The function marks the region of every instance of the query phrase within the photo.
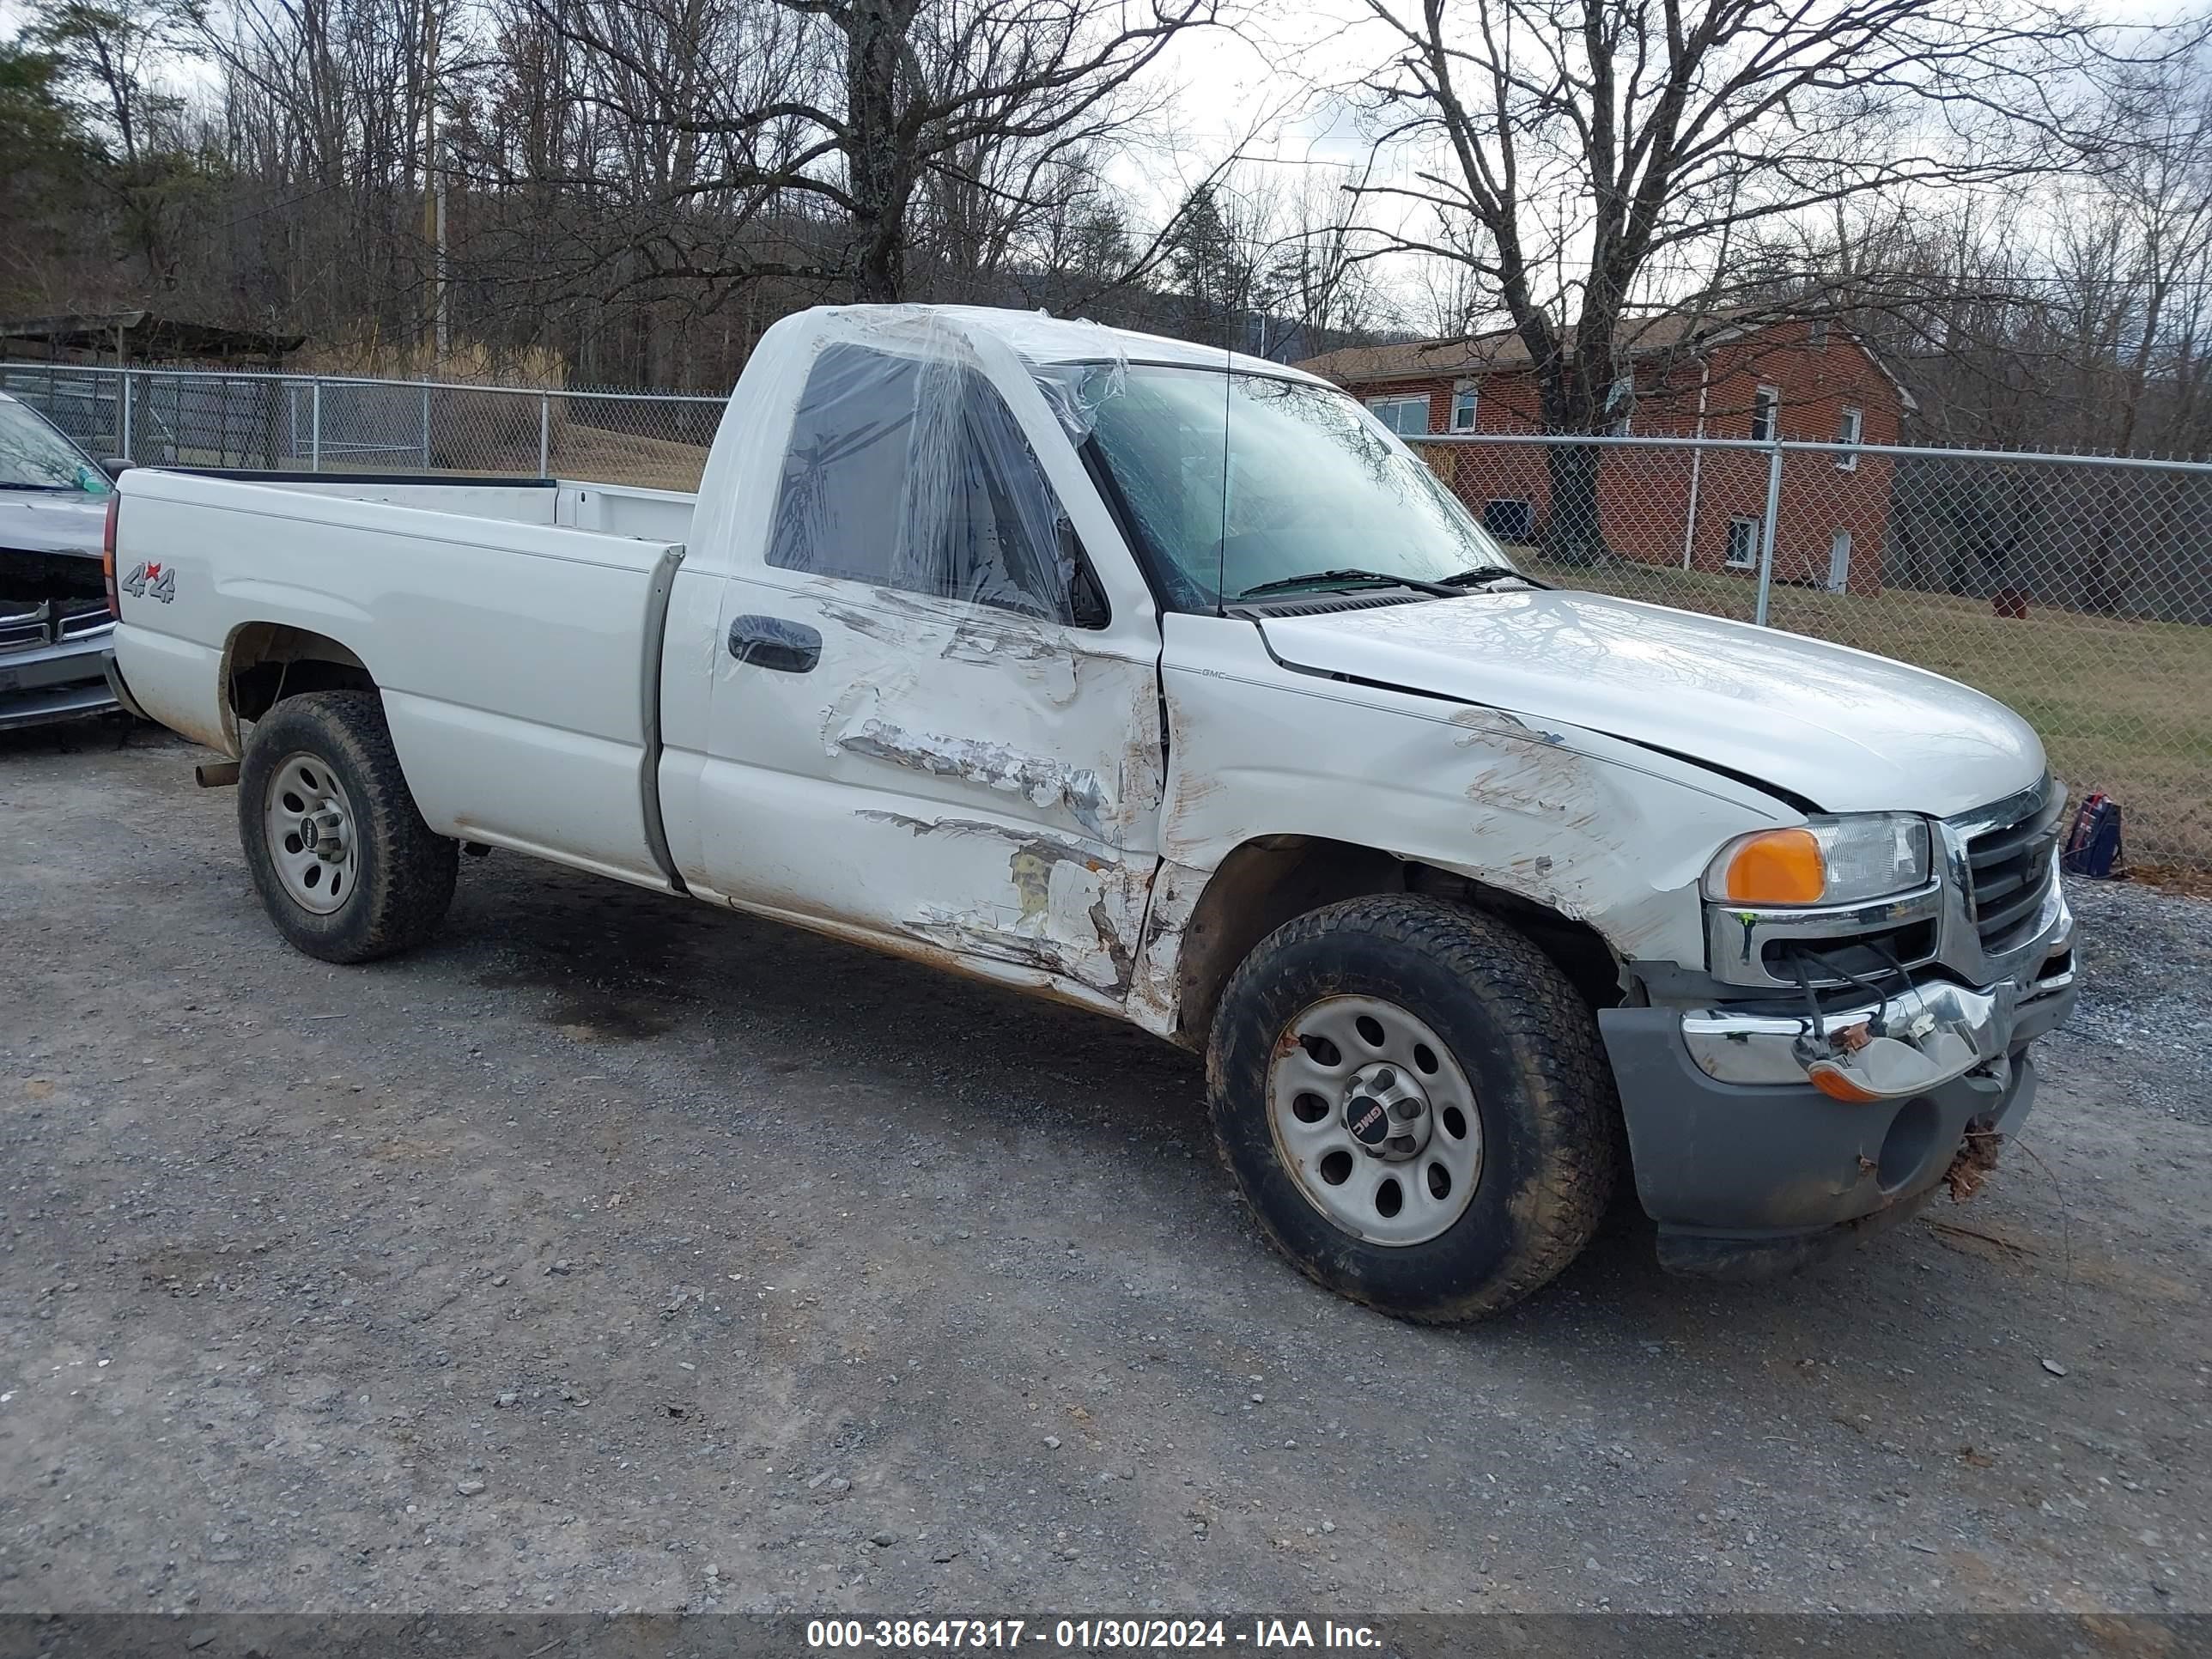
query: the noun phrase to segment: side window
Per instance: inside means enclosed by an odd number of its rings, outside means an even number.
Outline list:
[[[1002,398],[982,376],[963,365],[907,358],[849,343],[836,343],[817,356],[798,407],[786,454],[767,557],[769,565],[1000,608],[1073,623],[1078,556],[1074,538],[1034,454]]]

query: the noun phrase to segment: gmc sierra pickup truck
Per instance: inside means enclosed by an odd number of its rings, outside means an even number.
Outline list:
[[[2063,797],[2028,726],[1986,696],[1929,673],[1837,646],[1530,580],[1392,434],[1330,385],[1274,363],[1048,317],[957,308],[811,310],[769,330],[738,384],[696,496],[568,482],[127,473],[110,531],[118,690],[143,714],[236,760],[243,853],[269,918],[295,948],[342,963],[405,950],[439,925],[464,843],[511,850],[828,933],[1117,1017],[1202,1054],[1219,1147],[1263,1228],[1318,1282],[1399,1316],[1444,1322],[1502,1310],[1561,1270],[1630,1177],[1670,1269],[1724,1278],[1775,1272],[1977,1183],[2035,1092],[2030,1044],[2075,1000],[2071,920],[2055,865]]]

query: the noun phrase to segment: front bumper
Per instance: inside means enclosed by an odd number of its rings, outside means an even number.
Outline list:
[[[2078,996],[2069,927],[2050,942],[2029,978],[1974,991],[1934,984],[1911,1003],[1893,997],[1887,1017],[1893,1026],[1923,1011],[1960,1023],[1943,1065],[1928,1070],[1912,1092],[1871,1100],[1838,1100],[1814,1087],[1795,1047],[1807,1020],[1776,1013],[1654,1006],[1603,1009],[1599,1017],[1623,1104],[1640,1202],[1659,1224],[1661,1262],[1673,1271],[1717,1278],[1759,1278],[1796,1267],[1832,1245],[1905,1218],[1935,1195],[1972,1126],[2011,1134],[2031,1109],[2036,1081],[2027,1045],[2068,1018]],[[1863,1006],[1830,1012],[1831,1030],[1863,1024],[1877,1011],[1871,999]]]
[[[119,707],[106,679],[106,661],[112,641],[106,630],[81,638],[0,654],[0,731],[109,712]]]

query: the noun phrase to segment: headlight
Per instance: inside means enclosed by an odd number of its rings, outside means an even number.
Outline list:
[[[1738,839],[1723,848],[1707,868],[1703,886],[1708,897],[1738,903],[1775,905],[1838,904],[1879,899],[1923,886],[1930,876],[1930,841],[1926,820],[1909,814],[1866,814],[1810,819],[1803,826],[1764,831]]]

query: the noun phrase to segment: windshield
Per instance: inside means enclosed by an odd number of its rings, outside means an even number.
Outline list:
[[[0,398],[0,489],[72,492],[106,496],[112,488],[106,477],[55,428],[24,405],[11,400]]]
[[[1130,364],[1120,391],[1109,390],[1105,366],[1073,365],[1052,372],[1091,414],[1097,451],[1125,502],[1171,607],[1208,611],[1259,586],[1312,574],[1357,570],[1432,581],[1484,566],[1511,568],[1509,558],[1425,465],[1368,420],[1352,399],[1330,387],[1255,374]],[[1348,583],[1316,581],[1313,590]]]

